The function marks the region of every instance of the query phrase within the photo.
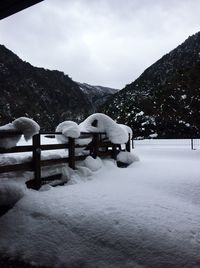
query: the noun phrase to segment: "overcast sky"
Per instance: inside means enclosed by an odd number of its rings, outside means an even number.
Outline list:
[[[185,40],[190,35],[194,34],[200,30],[200,0],[45,0],[45,1],[5,19],[0,22],[0,43],[4,45],[15,53],[21,58],[29,62],[33,65],[63,71],[76,81],[89,83],[95,85],[102,85],[117,88],[122,88],[127,84],[135,80],[146,68]]]

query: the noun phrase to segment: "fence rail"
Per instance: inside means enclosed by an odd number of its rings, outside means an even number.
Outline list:
[[[72,138],[68,138],[68,143],[64,144],[41,144],[41,135],[45,135],[51,137],[55,137],[55,135],[62,135],[62,132],[41,132],[33,136],[32,141],[32,145],[25,145],[13,147],[8,149],[0,148],[0,154],[29,152],[32,152],[32,160],[28,162],[18,164],[6,165],[0,166],[0,173],[4,173],[16,171],[34,171],[34,178],[26,184],[29,188],[39,189],[44,182],[53,178],[42,178],[41,175],[42,167],[60,164],[64,163],[68,163],[70,168],[75,169],[75,165],[77,161],[83,160],[89,155],[93,156],[95,158],[98,156],[109,156],[116,160],[117,154],[121,149],[121,144],[114,144],[102,138],[103,136],[105,137],[106,133],[92,133],[82,132],[80,137],[77,139]],[[68,149],[68,157],[44,160],[41,159],[41,152],[47,150],[56,150],[58,149]],[[2,131],[0,134],[0,139],[5,138],[11,138],[17,135],[23,134],[19,132],[14,132]],[[76,155],[75,150],[78,148],[85,148],[89,150],[89,154],[84,155]],[[76,141],[82,139],[87,139],[89,138],[93,139],[89,144],[85,145],[76,144]],[[129,139],[125,146],[126,150],[130,152],[130,135]],[[57,179],[58,176],[53,176]]]
[[[195,150],[199,148],[200,148],[200,139],[198,138],[176,138],[178,139],[172,138],[168,138],[170,139],[164,138],[155,138],[151,139],[136,139],[132,140],[132,148],[140,146],[162,146],[171,148],[172,147],[180,147],[191,148],[191,150]]]

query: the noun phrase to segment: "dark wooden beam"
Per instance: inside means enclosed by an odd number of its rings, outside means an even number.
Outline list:
[[[0,3],[0,20],[1,20],[7,17],[25,9],[40,2],[45,1],[43,0],[1,0]]]

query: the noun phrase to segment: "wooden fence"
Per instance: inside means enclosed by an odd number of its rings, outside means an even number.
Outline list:
[[[8,149],[0,148],[0,154],[29,152],[32,152],[32,160],[28,162],[23,163],[0,166],[0,173],[4,173],[16,171],[33,171],[34,175],[33,179],[27,182],[27,186],[30,188],[39,189],[45,181],[58,179],[61,174],[54,176],[43,178],[41,176],[42,167],[55,165],[58,164],[68,163],[69,167],[75,169],[76,162],[85,159],[89,155],[93,156],[95,159],[98,155],[100,157],[109,156],[116,159],[118,153],[121,149],[121,144],[114,144],[105,139],[105,133],[90,133],[82,132],[80,137],[77,139],[85,139],[92,138],[92,141],[87,145],[80,145],[76,143],[76,139],[70,137],[67,144],[41,144],[41,135],[51,136],[60,135],[63,133],[59,132],[41,132],[33,136],[32,141],[32,145],[28,145],[18,146]],[[41,152],[47,150],[56,150],[58,149],[68,149],[68,157],[59,158],[53,159],[41,160]],[[10,132],[4,131],[0,133],[0,138],[11,138],[17,135],[22,135],[18,132]],[[76,148],[86,148],[89,152],[89,154],[79,155],[74,154]],[[125,150],[130,152],[130,135],[129,140],[125,145]]]

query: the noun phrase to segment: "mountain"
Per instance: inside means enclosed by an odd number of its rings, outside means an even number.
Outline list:
[[[56,71],[52,71],[42,68],[34,67],[30,64],[21,60],[19,57],[2,45],[0,45],[0,87],[1,91],[0,106],[0,125],[5,124],[21,116],[26,116],[32,118],[37,122],[38,122],[43,130],[54,130],[59,123],[65,120],[72,120],[79,122],[89,115],[97,110],[98,106],[106,100],[108,95],[112,94],[115,90],[105,88],[97,86],[90,86],[86,84],[81,84],[74,81],[67,75],[62,72]]]
[[[98,86],[93,86],[85,83],[81,83],[77,82],[79,86],[79,87],[88,99],[88,100],[91,104],[93,113],[97,111],[112,95],[118,92],[118,90],[116,89],[106,87]]]
[[[130,126],[133,130],[135,137],[147,137],[174,138],[199,137],[200,133],[200,44],[200,31],[194,35],[189,37],[186,41],[156,62],[144,71],[140,77],[117,93],[105,103],[101,110],[120,123],[124,123]]]

